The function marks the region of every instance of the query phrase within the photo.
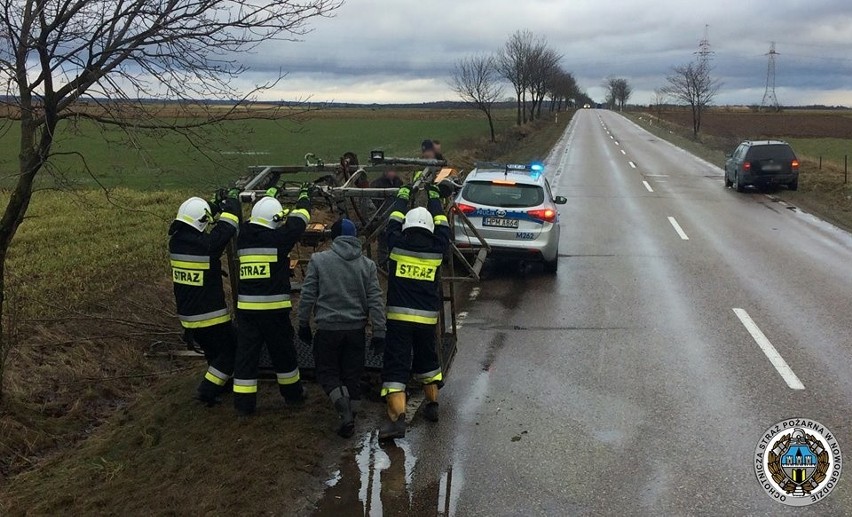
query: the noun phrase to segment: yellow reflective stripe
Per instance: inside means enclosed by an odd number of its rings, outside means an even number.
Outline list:
[[[432,372],[426,374],[416,375],[413,377],[417,380],[423,384],[431,384],[439,382],[443,380],[443,376],[441,370],[436,373]]]
[[[391,393],[404,392],[406,387],[405,383],[387,382],[383,384],[380,395],[384,397]]]
[[[434,223],[437,225],[447,225],[448,227],[448,220],[447,216],[443,215],[438,215],[433,218]]]
[[[399,211],[395,211],[391,213],[389,217],[392,219],[400,221],[400,222],[405,220],[405,214]]]
[[[235,215],[227,212],[223,212],[219,215],[220,219],[225,219],[234,223],[239,223],[239,218]]]
[[[214,384],[219,386],[223,386],[226,382],[226,380],[221,379],[216,376],[209,371],[205,373],[205,379]]]
[[[441,265],[443,261],[442,258],[423,258],[410,256],[393,252],[389,255],[391,259],[398,262],[403,262],[408,264],[424,266],[431,266],[435,267]]]
[[[257,393],[257,385],[245,386],[234,384],[233,389],[234,393],[245,393],[243,394]]]
[[[400,321],[424,324],[432,325],[438,323],[438,317],[428,317],[409,314],[405,314],[389,312],[387,315],[388,320]]]
[[[248,302],[238,301],[237,307],[240,309],[249,310],[270,310],[288,308],[292,308],[292,302],[288,299],[283,301],[269,302]]]
[[[290,385],[300,381],[300,373],[298,369],[290,372],[284,373],[276,373],[277,380],[279,385]]]
[[[277,262],[278,258],[277,254],[273,255],[244,255],[239,257],[239,261],[242,263],[264,263]]]
[[[192,329],[197,328],[204,328],[216,325],[230,321],[231,317],[229,314],[222,316],[216,317],[208,320],[198,321],[181,321],[182,327]]]
[[[202,262],[192,262],[176,260],[170,260],[171,267],[182,269],[207,270],[211,268],[209,262],[204,263]]]

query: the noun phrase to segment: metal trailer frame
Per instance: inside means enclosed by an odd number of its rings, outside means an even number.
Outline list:
[[[383,234],[398,188],[380,188],[358,187],[359,181],[366,180],[368,174],[382,172],[392,169],[402,172],[423,172],[412,188],[411,205],[427,197],[426,189],[437,179],[443,179],[451,174],[460,175],[459,171],[447,168],[444,161],[386,157],[379,151],[372,151],[370,165],[357,166],[344,156],[338,165],[329,168],[311,152],[305,155],[305,166],[288,166],[270,165],[249,167],[247,175],[236,182],[235,186],[241,190],[240,199],[243,203],[253,203],[265,196],[268,188],[279,185],[290,175],[315,176],[312,197],[322,199],[337,213],[356,222],[360,237],[364,237],[366,256],[373,258],[373,246]],[[456,206],[453,198],[445,200],[445,209],[451,229],[458,224],[464,224],[480,244],[464,252],[452,242],[442,270],[441,292],[445,308],[440,312],[438,328],[439,357],[445,372],[449,371],[458,347],[457,283],[479,282],[482,268],[491,248],[471,222]],[[233,242],[228,249],[229,276],[235,298],[238,274]],[[313,231],[305,234],[300,244],[316,248],[330,237],[323,227],[322,236]],[[366,199],[385,199],[370,218],[360,212],[357,201]],[[298,199],[300,187],[284,187],[279,188],[277,197],[285,205]],[[305,265],[309,259],[292,260],[292,265]],[[385,277],[388,271],[380,270]],[[374,357],[372,369],[376,369]]]

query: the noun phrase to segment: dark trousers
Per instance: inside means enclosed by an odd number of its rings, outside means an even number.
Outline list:
[[[193,329],[191,333],[192,338],[202,349],[208,364],[208,368],[198,390],[200,395],[205,398],[214,398],[223,392],[226,384],[234,372],[235,356],[237,344],[236,336],[231,321],[208,327]]]
[[[258,365],[261,350],[265,345],[276,374],[280,391],[285,400],[292,401],[303,398],[297,355],[294,345],[294,332],[290,319],[290,310],[285,311],[237,311],[238,341],[234,373],[234,403],[237,410],[243,413],[253,413],[256,408]]]
[[[394,391],[400,391],[409,380],[413,373],[415,380],[424,384],[438,383],[442,382],[441,368],[436,343],[436,325],[428,325],[388,320],[382,372],[383,394]]]
[[[352,400],[356,401],[361,399],[361,381],[365,366],[365,345],[366,341],[365,328],[354,330],[317,330],[313,342],[315,365],[315,369],[317,380],[327,394],[342,386],[346,387]]]

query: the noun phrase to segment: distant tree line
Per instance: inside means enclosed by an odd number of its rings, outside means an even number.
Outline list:
[[[456,63],[451,75],[450,86],[464,101],[482,111],[488,120],[492,142],[496,139],[493,120],[493,109],[502,99],[507,85],[511,87],[516,105],[516,122],[519,126],[538,119],[542,116],[542,107],[549,101],[548,111],[559,111],[569,106],[592,103],[591,99],[580,89],[573,75],[562,67],[562,55],[550,46],[545,38],[536,36],[529,30],[519,30],[510,37],[499,51],[493,54],[481,54],[463,58]]]

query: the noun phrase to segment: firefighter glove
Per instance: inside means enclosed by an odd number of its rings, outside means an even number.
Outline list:
[[[403,186],[398,190],[397,197],[401,199],[408,200],[409,200],[411,192],[411,187],[409,186]]]
[[[227,197],[231,199],[239,199],[240,191],[241,193],[240,189],[236,188],[231,188],[227,193]]]
[[[299,200],[308,199],[310,198],[311,193],[313,185],[307,182],[302,184],[300,189],[299,196]]]
[[[440,199],[441,197],[441,192],[437,185],[431,184],[428,189],[429,200],[430,199]]]
[[[279,190],[277,187],[272,187],[266,190],[266,195],[269,197],[276,198],[278,194]]]

